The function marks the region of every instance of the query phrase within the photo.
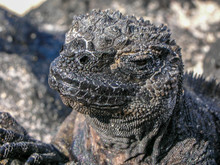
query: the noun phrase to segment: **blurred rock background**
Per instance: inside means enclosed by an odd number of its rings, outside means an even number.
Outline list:
[[[55,133],[59,125],[69,113],[70,109],[66,108],[61,102],[58,95],[48,87],[47,80],[48,71],[50,62],[59,55],[59,50],[64,40],[64,35],[71,24],[73,15],[86,13],[94,9],[109,9],[118,10],[125,14],[134,15],[147,19],[157,25],[163,23],[168,25],[172,32],[173,37],[182,48],[182,53],[185,66],[185,71],[193,71],[198,74],[204,74],[208,79],[215,78],[220,82],[220,0],[21,0],[17,1],[9,0],[0,0],[0,4],[11,3],[18,7],[19,12],[16,13],[16,9],[10,9],[2,5],[0,9],[0,111],[10,112],[27,130],[30,134],[48,143]],[[21,10],[22,5],[23,7],[29,3],[29,7]]]

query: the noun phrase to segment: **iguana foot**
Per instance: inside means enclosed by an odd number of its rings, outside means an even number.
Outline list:
[[[4,126],[1,125],[0,132],[0,160],[6,159],[8,158],[12,159],[16,159],[24,161],[26,165],[35,164],[33,165],[44,164],[57,164],[60,162],[67,162],[68,158],[64,155],[58,151],[54,145],[41,142],[34,139],[27,134],[22,132],[15,131],[9,127],[9,129]],[[7,113],[1,113],[0,115],[2,116],[6,116],[6,119],[5,117],[1,117],[0,119],[0,123],[7,123],[3,120],[7,119],[9,121],[16,121]],[[22,127],[19,125],[18,123],[19,127]],[[16,125],[14,126],[17,126],[17,122]]]
[[[26,160],[25,163],[26,164],[47,164],[52,163],[54,164],[60,162],[66,162],[67,160],[67,158],[63,155],[51,144],[47,144],[39,142],[13,142],[11,143],[7,143],[3,144],[0,148],[0,159],[12,158],[13,159]]]

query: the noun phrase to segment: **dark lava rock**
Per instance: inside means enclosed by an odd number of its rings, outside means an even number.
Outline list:
[[[36,27],[32,25],[24,18],[23,18],[16,16],[9,12],[5,10],[0,8],[0,44],[0,51],[4,51],[9,53],[13,53],[16,52],[20,54],[25,54],[31,51],[33,53],[33,57],[34,59],[36,55],[38,59],[44,59],[45,57],[49,57],[53,58],[57,50],[59,50],[59,46],[61,45],[63,41],[56,39],[60,37],[58,33],[56,36],[48,34],[44,32],[38,31]]]
[[[58,54],[64,39],[64,35],[59,33],[53,34],[49,34],[38,30],[35,26],[30,23],[24,18],[20,18],[5,10],[0,8],[0,52],[6,52],[10,54],[13,53],[17,54],[23,58],[28,61],[29,64],[33,71],[40,81],[45,83],[46,86],[47,82],[47,77],[49,69],[49,64]]]
[[[9,112],[29,133],[35,137],[44,141],[49,142],[51,138],[56,132],[58,127],[68,113],[68,110],[63,110],[62,103],[53,94],[48,91],[46,86],[38,80],[36,76],[32,72],[31,68],[26,60],[16,54],[0,53],[0,108],[1,112]]]
[[[40,7],[29,12],[26,16],[32,23],[41,27],[42,29],[51,31],[58,30],[58,31],[67,30],[70,25],[71,25],[72,21],[73,15],[80,14],[84,14],[88,12],[93,9],[105,9],[110,8],[116,10],[121,10],[123,7],[124,12],[130,14],[134,14],[137,16],[144,16],[142,12],[145,11],[152,0],[119,0],[121,1],[113,0],[106,0],[108,1],[100,0],[47,0],[47,1],[40,6]],[[169,8],[172,1],[173,0],[156,0],[156,2],[160,3],[158,10],[162,8]],[[183,5],[187,3],[191,6],[194,6],[192,0],[175,0],[178,2],[182,4]]]
[[[58,33],[54,34],[50,34],[40,31],[34,26],[28,22],[25,18],[18,17],[10,13],[3,9],[0,9],[0,84],[0,112],[8,112],[32,135],[38,139],[49,142],[51,138],[56,132],[60,124],[69,113],[70,109],[64,107],[57,94],[48,87],[47,78],[49,70],[49,65],[52,59],[58,56],[59,50],[63,41],[63,35]]]
[[[220,39],[218,40],[212,45],[211,46],[210,50],[206,55],[205,59],[204,60],[204,75],[209,78],[213,78],[217,79],[218,82],[220,82]]]
[[[42,30],[48,31],[52,33],[54,32],[61,31],[66,31],[71,24],[72,23],[72,19],[75,14],[81,14],[85,13],[90,10],[89,8],[90,0],[48,0],[36,9],[33,10],[28,13],[25,17],[33,24],[37,26]]]

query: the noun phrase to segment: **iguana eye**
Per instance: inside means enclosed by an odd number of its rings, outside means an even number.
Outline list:
[[[146,65],[149,61],[147,59],[143,59],[141,60],[131,61],[134,63],[138,66],[142,66]]]
[[[153,65],[153,63],[152,65],[153,61],[152,57],[151,57],[144,55],[142,56],[138,56],[131,60],[131,62],[135,64],[139,69],[143,69],[147,67],[148,69],[149,67],[149,66]]]

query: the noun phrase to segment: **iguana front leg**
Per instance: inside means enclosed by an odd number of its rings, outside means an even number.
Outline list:
[[[11,115],[7,113],[0,113],[0,122],[1,126],[0,131],[0,142],[2,145],[0,148],[0,160],[7,159],[5,158],[17,159],[21,160],[25,162],[25,164],[48,164],[50,163],[55,164],[59,162],[66,162],[69,160],[66,156],[59,152],[59,151],[55,146],[51,144],[47,144],[40,141],[38,141],[29,136],[23,127],[18,124],[13,117],[9,116]]]

